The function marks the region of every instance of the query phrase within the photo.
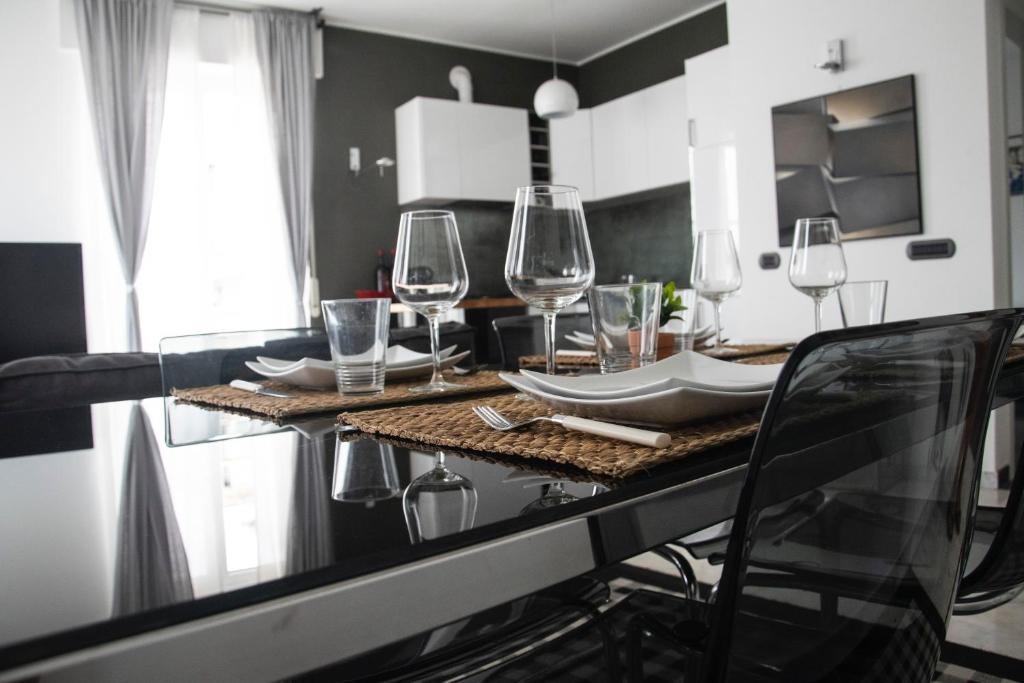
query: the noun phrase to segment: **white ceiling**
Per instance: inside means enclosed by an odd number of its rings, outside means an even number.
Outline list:
[[[557,30],[559,60],[576,64],[583,63],[607,51],[713,5],[720,4],[721,0],[265,0],[262,4],[299,10],[322,7],[325,20],[330,24],[550,60],[550,34],[552,2]]]

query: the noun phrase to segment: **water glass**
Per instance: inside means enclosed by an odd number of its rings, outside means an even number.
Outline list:
[[[691,279],[694,288],[700,296],[713,304],[714,310],[715,344],[713,353],[723,355],[733,350],[723,348],[721,333],[721,303],[741,287],[742,279],[738,257],[732,234],[729,230],[700,231],[697,236],[691,272]]]
[[[555,374],[555,317],[560,310],[577,301],[593,283],[595,267],[584,214],[578,191],[574,187],[548,185],[517,188],[512,226],[505,266],[506,283],[513,294],[540,310],[544,317],[546,368],[548,374]]]
[[[343,395],[360,395],[381,393],[384,388],[390,317],[390,299],[341,299],[321,302],[325,326],[330,346],[338,390]]]
[[[400,301],[427,319],[429,328],[433,361],[433,372],[430,382],[410,389],[413,393],[428,393],[450,391],[463,386],[444,379],[441,369],[439,334],[440,316],[455,306],[466,295],[469,281],[454,214],[444,210],[423,210],[403,213],[401,217],[392,280],[393,291]]]
[[[355,441],[344,441],[339,438],[336,443],[332,491],[332,497],[335,501],[350,503],[362,503],[369,509],[379,501],[391,499],[399,495],[401,491],[393,447],[365,437]]]
[[[790,282],[797,290],[811,297],[814,303],[814,316],[815,332],[821,332],[821,301],[844,283],[848,274],[838,226],[838,221],[834,218],[803,218],[796,221],[789,271]]]
[[[887,290],[887,280],[876,280],[874,281],[848,281],[840,287],[838,294],[841,315],[844,327],[849,327],[880,324],[884,322]]]
[[[699,329],[698,324],[699,311],[696,291],[692,289],[684,289],[679,293],[685,310],[681,312],[681,319],[675,319],[670,322],[670,329],[676,334],[674,352],[691,351],[694,347],[696,333]]]
[[[655,361],[661,302],[661,283],[643,283],[622,285],[603,285],[592,288],[589,299],[597,353],[601,372],[610,373],[650,364]]]

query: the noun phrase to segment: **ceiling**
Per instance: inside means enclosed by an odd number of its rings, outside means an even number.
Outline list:
[[[330,0],[266,0],[263,4],[299,10],[322,7],[325,20],[330,24],[531,57],[550,59],[551,52],[550,31],[553,2],[559,61],[580,64],[616,47],[713,5],[719,4],[721,0]]]

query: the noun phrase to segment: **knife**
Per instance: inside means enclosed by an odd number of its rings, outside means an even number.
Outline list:
[[[238,389],[266,396],[278,398],[294,398],[291,395],[271,390],[257,383],[237,379],[230,382],[229,386]]]

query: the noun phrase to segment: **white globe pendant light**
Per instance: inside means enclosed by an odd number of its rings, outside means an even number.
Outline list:
[[[551,0],[551,25],[553,77],[542,84],[535,93],[534,100],[534,108],[537,115],[544,119],[564,118],[573,115],[579,107],[579,100],[577,92],[570,82],[557,78],[557,50],[555,33],[554,10],[554,0]]]

